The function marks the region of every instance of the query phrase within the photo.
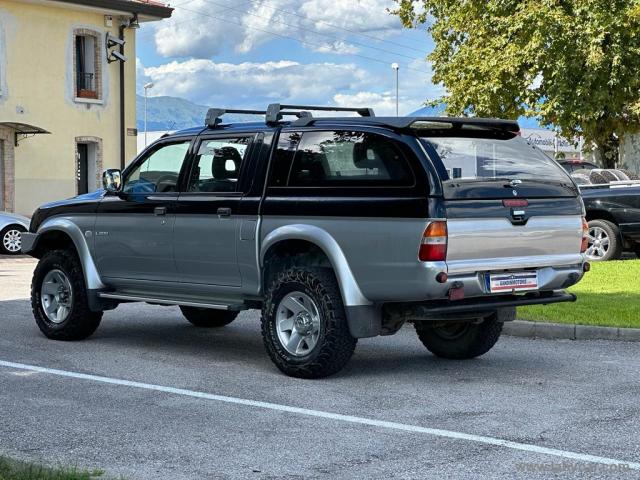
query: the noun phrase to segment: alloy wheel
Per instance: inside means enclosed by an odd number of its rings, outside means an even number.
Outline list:
[[[46,274],[43,280],[41,288],[41,301],[42,307],[48,319],[53,323],[59,324],[64,322],[69,316],[73,302],[73,293],[70,280],[64,272],[58,269],[53,269]]]
[[[2,239],[3,246],[8,252],[13,253],[18,253],[21,249],[21,231],[16,229],[11,229],[6,231]]]
[[[308,355],[316,347],[320,333],[321,320],[318,308],[312,298],[304,293],[298,291],[294,291],[286,294],[279,303],[276,316],[276,328],[279,340],[285,350],[293,355],[302,357]]]
[[[602,228],[598,226],[589,227],[588,238],[588,247],[585,254],[590,260],[600,260],[606,256],[610,246],[610,239],[608,233]]]

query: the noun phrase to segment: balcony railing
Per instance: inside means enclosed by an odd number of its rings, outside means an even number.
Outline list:
[[[83,98],[97,98],[97,93],[95,83],[95,73],[79,72],[77,74],[77,96]]]

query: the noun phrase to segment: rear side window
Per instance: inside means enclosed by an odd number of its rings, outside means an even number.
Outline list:
[[[287,132],[280,135],[277,148],[273,158],[273,170],[271,175],[270,186],[279,187],[287,186],[287,184],[293,161],[298,145],[302,137],[301,132]]]
[[[276,186],[305,187],[347,187],[370,186],[410,186],[414,184],[414,177],[411,169],[397,145],[392,141],[380,135],[362,132],[346,131],[325,131],[323,132],[305,132],[300,139],[299,134],[287,134],[281,137],[275,157],[271,185]]]
[[[251,138],[246,136],[236,138],[226,138],[204,139],[199,146],[194,167],[189,180],[188,192],[204,192],[208,193],[223,192],[236,192],[240,169],[246,157]]]
[[[460,179],[464,180],[504,178],[513,179],[552,179],[566,181],[568,176],[562,167],[531,144],[518,136],[507,139],[502,138],[460,137],[430,137],[421,139],[433,147],[446,168],[450,179]]]

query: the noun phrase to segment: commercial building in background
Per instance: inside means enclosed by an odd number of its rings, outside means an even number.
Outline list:
[[[158,3],[127,0],[0,0],[0,209],[30,215],[38,204],[94,190],[99,186],[102,168],[118,167],[135,156],[137,149],[136,141],[135,74],[135,32],[140,22],[153,21],[170,17],[172,9]]]
[[[582,159],[583,140],[579,139],[575,142],[560,136],[552,130],[542,129],[521,128],[521,136],[528,140],[542,150],[548,155],[553,158],[560,156],[568,160],[578,160]]]

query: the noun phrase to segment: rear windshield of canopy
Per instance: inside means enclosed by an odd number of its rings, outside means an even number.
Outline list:
[[[421,141],[434,149],[444,165],[450,179],[470,180],[501,179],[533,179],[540,180],[544,179],[566,181],[570,179],[561,166],[523,138],[510,135],[501,135],[494,138],[459,136],[431,136],[421,137]]]

